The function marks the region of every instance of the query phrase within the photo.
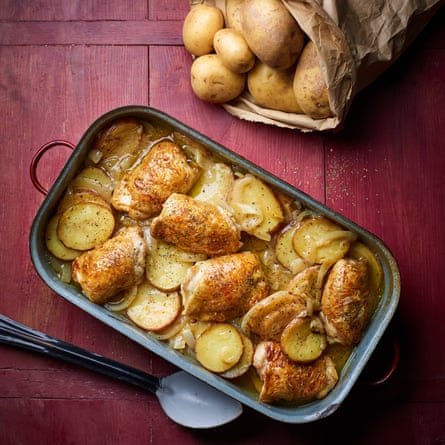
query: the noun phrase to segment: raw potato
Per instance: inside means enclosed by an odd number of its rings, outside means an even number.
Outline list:
[[[327,340],[323,328],[322,322],[316,317],[297,317],[283,330],[280,341],[283,352],[293,361],[307,363],[315,360],[321,356],[327,345]]]
[[[68,248],[62,243],[58,237],[57,233],[57,229],[60,215],[55,214],[49,221],[46,227],[45,240],[46,246],[49,252],[57,258],[66,261],[72,260],[78,256],[81,252],[81,251]]]
[[[207,369],[216,373],[222,373],[227,371],[238,363],[243,353],[244,347],[240,332],[232,325],[227,323],[219,323],[212,326],[205,331],[196,339],[195,350],[197,360]]]
[[[218,205],[222,204],[226,202],[226,198],[234,180],[234,176],[230,167],[223,163],[215,163],[207,168],[201,175],[199,179],[190,192],[190,196],[197,200],[209,202]]]
[[[234,212],[234,216],[243,231],[265,241],[269,241],[272,233],[284,219],[284,214],[280,203],[269,186],[259,179],[249,173],[243,177],[235,180],[228,195],[228,202]]]
[[[311,218],[303,221],[295,232],[293,239],[293,245],[296,252],[308,262],[320,264],[325,262],[332,264],[336,261],[344,256],[348,250],[351,242],[356,239],[356,235],[352,232],[344,229],[340,226],[325,218],[321,217],[319,218]]]
[[[57,235],[60,240],[66,247],[77,250],[87,250],[91,249],[105,241],[111,237],[113,233],[115,225],[115,220],[113,212],[110,206],[88,201],[74,204],[61,213],[57,231]]]
[[[283,70],[278,70],[267,65],[258,60],[253,68],[248,72],[247,79],[247,87],[254,100],[261,106],[286,112],[299,113],[303,112],[296,99],[294,92],[293,84],[295,71],[294,67]]]
[[[327,87],[324,78],[320,65],[317,49],[314,43],[309,41],[305,46],[299,58],[296,69],[293,83],[294,93],[297,101],[304,113],[315,119],[323,119],[332,116],[329,100]]]
[[[184,46],[192,55],[201,56],[212,52],[213,48],[213,39],[216,32],[220,29],[224,27],[224,17],[220,9],[211,5],[198,4],[200,5],[193,6],[185,18],[183,25],[182,34]]]
[[[70,185],[70,188],[74,191],[77,189],[91,191],[101,196],[109,202],[110,202],[112,193],[114,186],[112,180],[105,171],[97,167],[85,167],[74,179]]]
[[[284,228],[278,235],[276,239],[275,246],[275,254],[278,261],[285,267],[295,274],[303,270],[307,266],[305,262],[301,256],[297,254],[293,246],[293,240],[294,234],[298,227],[296,224],[289,226]]]
[[[221,59],[222,63],[230,70],[240,74],[248,72],[255,65],[255,56],[250,49],[242,34],[237,30],[229,28],[223,28],[215,33],[213,45],[216,53]]]
[[[191,67],[191,85],[194,92],[199,98],[205,101],[213,103],[223,103],[231,101],[240,95],[243,91],[245,86],[246,78],[245,74],[234,73],[224,66],[220,57],[215,54],[207,54],[195,59]]]
[[[277,291],[255,304],[243,317],[241,323],[241,329],[247,335],[255,334],[263,340],[271,340],[280,341],[281,336],[284,329],[295,317],[306,315],[306,304],[303,298],[286,291]]]
[[[241,21],[243,34],[249,46],[255,55],[264,63],[276,69],[286,69],[294,65],[303,47],[305,37],[303,32],[295,20],[280,0],[245,0],[244,4],[241,10]]]
[[[179,315],[182,307],[180,295],[176,292],[169,293],[163,292],[153,287],[147,283],[143,283],[138,286],[137,295],[130,305],[127,310],[127,316],[138,326],[148,331],[158,332],[163,330],[173,324]]]
[[[254,351],[254,347],[252,341],[244,334],[240,333],[243,344],[243,352],[237,364],[228,370],[221,374],[221,376],[228,379],[232,379],[237,378],[243,375],[248,371],[252,364],[253,360]]]
[[[241,10],[244,0],[225,0],[225,9],[226,15],[227,27],[235,29],[242,32],[241,21]]]
[[[193,265],[193,261],[183,261],[178,258],[182,250],[171,244],[157,240],[152,242],[152,244],[149,249],[149,253],[146,264],[146,276],[152,285],[164,291],[172,291],[178,289],[184,279],[189,268]],[[186,257],[185,252],[183,257]]]

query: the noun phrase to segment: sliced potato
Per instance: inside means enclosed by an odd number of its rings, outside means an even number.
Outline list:
[[[275,244],[275,254],[278,261],[285,267],[295,274],[307,267],[305,260],[295,251],[293,244],[293,240],[294,234],[298,227],[297,225],[292,225],[284,228],[278,235]]]
[[[203,367],[213,372],[222,373],[227,371],[238,363],[243,353],[244,347],[240,332],[232,325],[227,323],[218,323],[213,325],[205,331],[196,339],[195,350],[196,357]]]
[[[115,220],[113,212],[110,207],[96,203],[88,202],[80,202],[66,209],[60,216],[57,231],[57,235],[60,240],[66,247],[77,250],[89,250],[110,238],[113,233],[115,225]]]
[[[266,241],[270,241],[272,232],[279,226],[284,219],[283,211],[280,202],[274,194],[270,187],[262,181],[250,174],[246,174],[245,176],[234,181],[228,195],[228,202],[234,212],[235,218],[243,231]]]
[[[333,263],[344,256],[349,249],[350,243],[357,238],[356,234],[343,228],[335,223],[324,217],[303,220],[294,234],[293,241],[293,245],[296,252],[308,262],[320,264],[326,262]]]
[[[93,191],[103,197],[109,202],[111,199],[113,188],[113,182],[106,172],[99,167],[85,167],[73,180],[70,185],[71,189],[75,190],[77,189]]]
[[[76,188],[76,189],[70,188],[60,201],[57,209],[57,213],[61,214],[70,207],[76,204],[81,203],[93,203],[107,207],[109,207],[109,203],[101,196],[93,190]]]
[[[138,326],[148,331],[158,332],[163,330],[173,324],[180,314],[182,306],[179,293],[175,292],[167,293],[159,290],[145,282],[138,286],[137,295],[127,310],[127,316]]]
[[[49,252],[57,258],[67,261],[73,260],[75,258],[81,253],[81,251],[69,248],[64,245],[60,240],[57,234],[57,229],[60,215],[55,214],[49,221],[46,227],[45,240],[46,246]]]
[[[178,260],[177,252],[179,249],[175,246],[171,244],[156,240],[150,248],[150,252],[147,257],[146,266],[146,276],[152,285],[164,291],[170,291],[178,289],[185,277],[188,270],[194,263],[192,262],[187,262]]]
[[[243,344],[243,352],[237,364],[228,370],[221,374],[221,376],[228,379],[232,379],[240,377],[248,371],[251,366],[253,361],[254,347],[252,341],[244,334],[240,333]]]
[[[327,345],[327,340],[324,332],[322,323],[318,317],[298,317],[289,323],[283,331],[281,337],[280,342],[283,352],[293,361],[306,363],[315,360],[321,356]]]
[[[249,336],[253,334],[264,340],[271,340],[280,341],[281,336],[284,329],[296,316],[306,316],[306,304],[304,300],[301,296],[295,295],[287,291],[277,291],[255,304],[243,317],[241,323],[241,328],[244,333]]]
[[[383,271],[382,266],[380,262],[370,248],[364,244],[357,241],[352,243],[347,255],[348,256],[354,259],[359,259],[363,258],[367,260],[368,264],[369,276],[369,285],[371,294],[375,297],[379,294],[381,288],[383,277]]]
[[[203,172],[189,194],[197,200],[206,201],[218,205],[225,202],[228,193],[234,180],[232,169],[228,165],[221,163],[215,163]]]

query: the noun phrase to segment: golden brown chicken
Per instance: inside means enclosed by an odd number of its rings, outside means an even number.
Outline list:
[[[258,256],[253,253],[247,252],[222,256],[199,262],[190,268],[181,288],[184,302],[184,310],[185,314],[197,320],[222,322],[231,320],[240,316],[256,303],[268,295],[269,289]]]
[[[140,227],[133,226],[122,230],[115,236],[94,249],[84,253],[75,259],[72,264],[72,278],[79,283],[85,295],[93,302],[99,304],[104,304],[109,301],[120,292],[137,284],[143,279],[145,271],[145,263],[147,251],[147,245]]]
[[[239,229],[230,213],[222,207],[206,202],[196,200],[186,195],[173,193],[165,202],[159,216],[153,219],[150,228],[151,235],[155,238],[175,245],[189,252],[209,255],[210,256],[230,254],[238,251],[241,246]]]
[[[117,184],[112,196],[112,205],[117,209],[128,213],[130,217],[140,220],[148,218],[160,212],[163,202],[174,192],[187,193],[198,178],[201,171],[200,167],[188,160],[179,146],[170,140],[163,140],[152,147],[148,154],[144,157],[140,163],[125,174]]]
[[[326,332],[330,341],[339,343],[345,345],[353,345],[358,343],[362,336],[364,329],[370,318],[372,310],[372,300],[368,288],[368,265],[367,261],[363,259],[359,260],[345,258],[336,262],[329,274],[327,281],[323,290],[321,304],[321,317],[324,323]]]
[[[325,397],[335,385],[338,380],[338,375],[333,362],[328,355],[324,355],[315,361],[307,364],[297,363],[290,360],[282,350],[279,343],[271,341],[263,341],[256,347],[254,355],[253,363],[263,383],[259,397],[261,401],[268,403],[276,403],[282,401],[306,401],[312,399],[319,399]]]

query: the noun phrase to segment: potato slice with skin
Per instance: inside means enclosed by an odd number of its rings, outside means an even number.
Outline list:
[[[264,340],[271,340],[280,341],[281,336],[284,329],[296,316],[305,316],[307,312],[306,303],[302,297],[287,291],[277,291],[255,304],[243,317],[241,323],[241,329],[247,336],[255,335]]]
[[[77,250],[87,250],[91,249],[105,241],[111,237],[113,233],[115,225],[114,215],[110,207],[96,203],[88,202],[81,202],[70,207],[61,214],[58,225],[57,234],[59,239],[66,247]]]
[[[252,341],[244,334],[240,333],[243,344],[243,352],[237,364],[228,370],[221,374],[221,376],[228,379],[232,379],[240,377],[246,373],[249,369],[253,363],[254,347]]]
[[[307,265],[303,258],[295,251],[293,244],[293,238],[298,226],[294,225],[290,225],[283,229],[278,235],[276,239],[275,246],[275,254],[278,261],[285,267],[295,274],[303,270]]]
[[[232,325],[227,323],[218,323],[213,325],[205,331],[196,339],[195,350],[196,357],[203,367],[215,373],[222,373],[227,371],[238,363],[243,353],[244,347],[240,332]]]
[[[158,332],[163,330],[172,325],[180,314],[182,306],[179,293],[175,292],[169,293],[160,291],[152,286],[148,283],[142,283],[138,288],[137,295],[130,305],[127,310],[127,316],[138,326],[148,331]]]
[[[57,258],[66,261],[70,261],[77,257],[81,252],[81,251],[68,248],[61,242],[57,234],[57,229],[60,215],[54,215],[49,221],[46,227],[45,240],[46,246],[49,252]]]
[[[283,211],[280,203],[269,186],[259,179],[250,174],[244,176],[234,181],[228,195],[228,202],[234,212],[234,216],[243,231],[266,241],[270,241],[272,232],[281,224],[284,219]]]
[[[357,235],[352,232],[345,229],[324,217],[303,220],[294,234],[293,241],[293,245],[296,252],[309,263],[315,263],[320,264],[326,262],[333,264],[336,261],[344,256],[349,249],[350,243],[356,239]]]
[[[305,363],[313,361],[320,357],[327,345],[327,341],[321,320],[317,317],[297,317],[290,323],[286,327],[283,331],[281,337],[280,342],[283,352],[293,361]]]
[[[152,285],[164,291],[172,291],[178,289],[185,277],[189,268],[194,264],[191,262],[179,261],[177,255],[178,248],[171,244],[156,240],[150,248],[150,253],[147,257],[146,266],[146,276]]]

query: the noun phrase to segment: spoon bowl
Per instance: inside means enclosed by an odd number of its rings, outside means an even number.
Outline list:
[[[189,428],[202,429],[208,429],[226,424],[240,416],[243,411],[242,404],[182,370],[165,377],[157,377],[111,359],[86,350],[25,326],[0,314],[0,343],[33,351],[69,362],[134,385],[144,389],[156,395],[166,415],[175,422]]]

